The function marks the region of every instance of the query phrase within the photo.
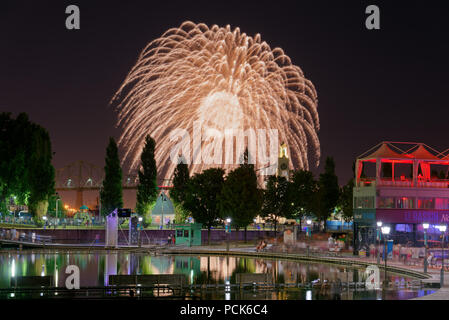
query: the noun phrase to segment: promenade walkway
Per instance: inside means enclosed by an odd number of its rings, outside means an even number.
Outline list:
[[[370,258],[354,256],[349,252],[344,252],[338,255],[314,254],[308,256],[301,253],[268,252],[257,252],[254,245],[242,245],[236,246],[234,243],[227,252],[225,245],[219,245],[195,247],[174,247],[168,248],[164,251],[170,252],[187,253],[206,253],[229,254],[236,254],[259,255],[268,257],[274,255],[278,257],[282,256],[286,258],[291,258],[295,256],[302,259],[312,261],[338,262],[356,265],[377,265],[377,258]],[[396,272],[407,271],[412,272],[414,276],[419,276],[422,282],[430,285],[439,287],[440,281],[440,276],[441,268],[428,268],[427,274],[423,273],[423,265],[408,265],[401,262],[387,260],[387,268],[388,272]],[[449,272],[445,271],[445,282],[443,287],[438,289],[432,294],[412,299],[413,300],[449,300]],[[377,266],[382,270],[384,267],[384,263],[381,259],[381,263]]]

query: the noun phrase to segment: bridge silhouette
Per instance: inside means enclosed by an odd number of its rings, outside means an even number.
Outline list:
[[[104,178],[104,169],[94,164],[80,160],[78,160],[63,167],[55,171],[55,188],[56,192],[63,191],[76,191],[76,208],[82,207],[84,198],[82,194],[86,191],[96,191],[100,192]],[[134,173],[124,173],[123,175],[122,186],[123,190],[137,190],[139,183],[137,171]],[[162,185],[157,186],[160,189],[168,189],[172,187],[171,179],[164,179]]]
[[[55,171],[55,188],[57,192],[62,191],[76,191],[76,204],[77,208],[83,205],[83,192],[88,191],[100,191],[104,177],[104,169],[91,163],[80,160],[69,164]],[[131,174],[123,174],[122,189],[137,189],[138,183],[138,177],[137,173]]]

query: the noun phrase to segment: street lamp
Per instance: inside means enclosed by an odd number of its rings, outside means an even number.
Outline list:
[[[377,263],[379,266],[380,262],[380,234],[380,229],[382,226],[382,221],[377,221]]]
[[[56,202],[55,200],[56,206],[55,205],[56,213],[55,211],[56,222],[58,218],[58,201],[60,201],[60,198],[58,193],[56,193]],[[56,225],[55,226],[56,228]]]
[[[306,220],[307,226],[307,234],[306,232],[307,240],[307,256],[309,256],[310,245],[311,229],[310,232],[310,236],[309,233],[309,228],[312,228],[310,227],[312,223],[313,222],[309,219]]]
[[[143,219],[140,215],[138,218],[139,223],[138,232],[138,238],[139,248],[141,245],[141,233],[142,225],[141,227]]]
[[[439,225],[441,226],[437,226],[437,227],[440,231],[442,234],[442,243],[441,241],[442,247],[442,264],[440,276],[440,287],[442,288],[444,285],[444,234],[447,228],[447,226],[445,225]]]
[[[424,235],[424,244],[425,248],[424,263],[424,273],[427,273],[428,262],[427,259],[427,229],[429,228],[429,224],[427,223],[423,223]]]
[[[384,277],[384,287],[387,287],[388,283],[387,274],[387,260],[388,256],[387,251],[387,237],[390,232],[390,227],[388,226],[385,226],[381,227],[382,234],[384,235],[384,258],[385,262]]]
[[[227,249],[225,250],[229,251],[229,249],[230,243],[229,245],[230,239],[230,233],[231,229],[230,231],[231,218],[227,218],[226,221],[226,229],[227,247],[226,245]]]

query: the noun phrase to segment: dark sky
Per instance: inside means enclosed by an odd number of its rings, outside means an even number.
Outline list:
[[[171,1],[70,1],[2,1],[0,8],[0,111],[27,112],[32,120],[48,129],[55,153],[54,164],[57,169],[76,160],[83,160],[103,166],[105,150],[109,135],[119,138],[120,130],[115,128],[116,116],[108,103],[146,44],[170,28],[179,26],[185,20],[212,24],[237,26],[249,35],[260,33],[272,48],[281,46],[314,84],[318,92],[321,129],[319,133],[322,151],[322,164],[326,156],[334,156],[340,184],[346,183],[352,175],[351,166],[356,156],[383,140],[424,142],[440,150],[449,148],[448,129],[449,65],[449,7],[446,1],[362,1],[358,0],[306,1],[287,2],[283,1],[185,1],[178,3]],[[379,5],[381,13],[381,30],[370,31],[365,28],[365,8],[370,4]],[[79,5],[81,13],[81,30],[67,30],[65,26],[65,7],[71,4]]]

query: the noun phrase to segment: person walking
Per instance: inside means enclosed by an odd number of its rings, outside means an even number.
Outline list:
[[[170,233],[167,240],[167,245],[170,245],[172,240],[172,236]]]

